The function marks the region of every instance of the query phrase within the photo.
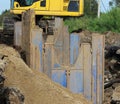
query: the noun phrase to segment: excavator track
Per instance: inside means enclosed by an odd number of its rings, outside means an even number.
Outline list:
[[[4,17],[3,22],[3,30],[1,34],[1,39],[2,43],[4,43],[8,45],[13,45],[14,43],[14,23],[17,21],[19,21],[19,19],[14,17]],[[45,19],[47,18],[40,18],[39,16],[39,20],[36,21],[36,24],[41,28],[42,28],[45,35],[53,35],[54,34],[53,30],[54,32],[55,20],[54,18]]]
[[[4,17],[3,22],[3,31],[1,35],[1,39],[2,43],[4,43],[8,45],[12,45],[14,41],[14,25],[15,19],[12,17]]]
[[[37,23],[39,27],[43,29],[43,32],[47,35],[53,35],[54,34],[53,30],[54,32],[55,20],[54,18],[48,19],[44,19],[46,18],[42,19],[42,17]]]

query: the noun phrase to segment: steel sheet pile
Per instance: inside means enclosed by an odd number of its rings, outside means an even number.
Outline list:
[[[8,92],[6,96],[0,96],[0,101],[2,101],[2,99],[6,99],[6,97],[9,101],[10,102],[16,104],[54,104],[91,104],[81,95],[75,95],[71,93],[71,92],[57,84],[53,82],[45,75],[33,69],[30,69],[24,62],[21,58],[17,51],[16,51],[12,48],[4,45],[0,45],[0,51],[1,59],[0,59],[2,64],[5,65],[4,70],[0,70],[2,71],[1,77],[6,79],[0,82],[2,83],[1,90],[2,88],[5,92],[7,90],[9,93]],[[4,104],[6,102],[0,102],[0,104]],[[4,93],[4,94],[5,95],[7,93]],[[1,95],[3,95],[2,93]]]
[[[115,104],[119,104],[120,102],[120,34],[118,34],[111,32],[106,32],[105,34],[104,32],[105,38],[105,63],[104,84],[104,104],[111,104],[109,103]],[[80,33],[82,43],[83,42],[87,42],[91,43],[92,36],[92,32],[86,31],[84,31]]]

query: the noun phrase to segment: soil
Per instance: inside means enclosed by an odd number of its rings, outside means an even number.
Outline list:
[[[103,35],[105,35],[105,55],[106,57],[106,53],[108,53],[108,57],[106,58],[105,56],[105,76],[104,80],[105,78],[105,82],[106,84],[106,79],[110,81],[116,80],[115,79],[117,74],[118,76],[120,72],[119,69],[120,71],[120,63],[119,65],[120,58],[117,56],[120,56],[119,51],[117,52],[116,48],[118,48],[119,50],[120,46],[120,34],[114,33],[110,31],[105,33],[101,34]],[[111,103],[112,99],[112,96],[115,95],[116,95],[115,90],[116,88],[120,86],[120,83],[115,83],[111,84],[108,88],[105,88],[104,99],[104,104],[116,104],[118,103]],[[78,33],[80,36],[80,42],[83,43],[88,43],[93,44],[91,43],[92,41],[92,34],[94,33],[86,30],[83,31],[79,33],[78,31]],[[113,56],[117,57],[116,56],[118,57],[115,60]],[[118,91],[117,95],[119,95],[120,94]],[[97,34],[101,35],[99,33],[95,33]],[[115,61],[116,62],[118,63],[116,65]],[[113,72],[117,72],[118,73],[113,73]],[[112,69],[112,70],[110,69],[111,67]],[[119,78],[119,76],[116,77]],[[113,62],[114,60],[115,62]],[[119,104],[120,104],[119,102],[118,104]]]
[[[114,100],[118,99],[120,101],[118,98],[120,98],[120,83],[116,83],[114,84],[110,87],[106,89],[105,90],[104,100],[104,104],[120,104],[118,103],[112,103],[112,100],[116,101]]]
[[[113,93],[112,98],[114,101],[120,101],[120,86],[119,86],[117,87],[116,87]]]
[[[20,92],[24,95],[25,99],[25,104],[92,104],[86,100],[82,95],[76,95],[71,93],[68,89],[64,88],[50,80],[47,76],[42,73],[39,72],[39,71],[32,69],[29,68],[24,62],[21,58],[18,52],[14,49],[10,47],[4,45],[0,45],[0,54],[2,54],[9,57],[5,58],[7,61],[7,66],[5,70],[4,74],[6,78],[4,85],[8,87],[14,87],[20,90]]]

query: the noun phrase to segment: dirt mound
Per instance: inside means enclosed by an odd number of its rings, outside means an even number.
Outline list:
[[[102,34],[105,35],[105,42],[106,46],[112,46],[110,45],[115,46],[120,46],[120,33],[116,33],[109,31],[105,33]],[[81,44],[83,42],[87,43],[91,43],[92,41],[92,34],[94,33],[87,30],[85,30],[79,33],[80,34],[80,38]]]
[[[7,66],[4,73],[6,78],[4,85],[8,87],[11,87],[19,89],[24,96],[25,98],[25,104],[87,104],[91,103],[87,101],[86,100],[82,95],[75,95],[73,94],[68,90],[64,88],[50,80],[47,76],[41,73],[36,70],[31,70],[23,61],[20,57],[20,55],[12,48],[8,47],[4,45],[0,45],[0,54],[2,54],[8,56],[7,59]]]
[[[113,91],[112,100],[117,101],[119,101],[120,104],[120,86],[118,87],[116,87],[114,93]]]

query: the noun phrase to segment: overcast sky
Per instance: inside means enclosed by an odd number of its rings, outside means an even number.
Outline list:
[[[4,10],[9,9],[10,9],[10,0],[0,0],[0,15]],[[109,9],[109,1],[111,0],[102,0],[101,5],[101,11],[105,12],[105,11]]]

